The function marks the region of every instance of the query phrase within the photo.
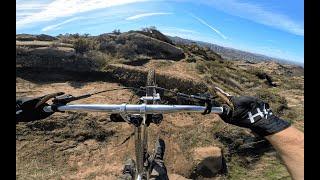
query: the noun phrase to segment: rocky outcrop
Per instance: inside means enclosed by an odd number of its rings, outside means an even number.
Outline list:
[[[163,34],[159,31],[153,28],[145,28],[141,31],[134,31],[132,32],[137,32],[144,35],[154,38],[167,43],[174,45],[174,44],[171,39],[167,37],[167,36]]]
[[[123,33],[116,37],[114,41],[109,41],[106,43],[102,42],[101,44],[104,46],[100,46],[101,50],[110,53],[115,53],[118,57],[127,59],[132,60],[144,58],[155,59],[182,60],[185,56],[183,50],[173,45],[168,43],[139,33],[134,32],[132,33]]]

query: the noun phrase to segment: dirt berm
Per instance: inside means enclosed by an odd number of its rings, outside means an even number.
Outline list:
[[[91,81],[107,81],[116,82],[120,83],[125,86],[136,87],[145,86],[148,69],[139,69],[123,65],[108,65],[104,71],[77,71],[73,68],[68,68],[71,66],[65,66],[62,68],[34,68],[26,67],[16,68],[17,77],[27,78],[27,77],[35,74],[40,76],[36,79],[46,78],[48,81],[51,78],[58,78],[56,77],[52,77],[52,71],[55,74],[60,74],[64,76],[61,80],[68,81],[68,80]],[[202,82],[196,82],[189,79],[181,78],[168,75],[157,72],[156,77],[156,82],[158,86],[173,90],[176,90],[180,92],[191,94],[201,93],[205,92],[209,89],[206,84]],[[29,77],[33,80],[34,78]]]

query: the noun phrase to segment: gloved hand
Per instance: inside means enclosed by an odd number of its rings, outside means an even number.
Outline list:
[[[43,108],[49,105],[45,102],[47,101],[51,98],[60,95],[64,94],[60,92],[59,93],[55,93],[46,95],[41,97],[31,98],[26,97],[22,98],[16,100],[16,123],[19,122],[26,122],[43,119],[53,114],[53,112],[47,112],[43,111]]]
[[[241,127],[245,127],[251,129],[255,133],[261,136],[265,136],[273,134],[281,131],[289,127],[291,125],[286,121],[281,119],[273,114],[270,108],[268,103],[266,103],[259,99],[253,97],[247,96],[242,96],[238,97],[231,96],[229,99],[233,106],[233,108],[227,107],[229,106],[224,106],[224,113],[219,116],[226,122]]]

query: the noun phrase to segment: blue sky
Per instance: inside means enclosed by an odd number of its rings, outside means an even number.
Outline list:
[[[304,4],[302,0],[207,0],[95,0],[16,0],[16,33],[44,34],[55,35],[69,33],[87,33],[94,35],[110,32],[115,29],[120,29],[122,32],[130,30],[135,30],[150,26],[154,26],[165,34],[194,40],[198,40],[238,49],[303,63],[304,61]]]

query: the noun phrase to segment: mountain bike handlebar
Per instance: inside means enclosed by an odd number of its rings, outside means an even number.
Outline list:
[[[63,105],[54,107],[52,106],[46,106],[44,107],[44,111],[48,112],[63,111],[90,111],[114,113],[126,113],[147,114],[151,114],[155,113],[164,114],[168,113],[187,112],[203,112],[206,110],[206,106],[184,105],[167,105],[147,104],[75,104],[71,105]],[[211,113],[222,114],[223,112],[223,108],[221,107],[212,107]]]

